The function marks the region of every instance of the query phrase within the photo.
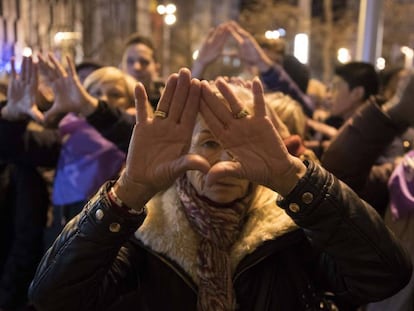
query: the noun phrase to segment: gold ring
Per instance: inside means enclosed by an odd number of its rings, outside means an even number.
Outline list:
[[[158,117],[162,119],[165,119],[167,117],[167,113],[163,111],[159,110],[155,110],[154,113],[154,117]]]
[[[243,109],[241,111],[236,114],[233,115],[235,119],[240,119],[244,118],[249,115],[249,112],[247,110]]]

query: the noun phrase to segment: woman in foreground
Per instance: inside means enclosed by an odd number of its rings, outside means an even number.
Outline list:
[[[253,105],[249,107],[245,97],[220,78],[216,82],[216,91],[207,82],[194,79],[186,68],[170,76],[153,118],[148,117],[145,106],[147,99],[143,85],[137,84],[136,91],[137,123],[131,140],[125,169],[117,181],[106,183],[78,216],[68,224],[44,257],[32,283],[29,295],[38,310],[331,310],[335,310],[335,303],[360,305],[392,295],[408,282],[412,269],[409,258],[374,210],[335,177],[314,163],[304,162],[289,154],[277,130],[267,115],[262,86],[258,78],[253,81],[252,91]]]

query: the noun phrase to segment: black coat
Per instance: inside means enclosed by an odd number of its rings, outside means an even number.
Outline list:
[[[412,268],[408,256],[385,226],[377,213],[346,186],[320,167],[310,163],[306,174],[291,193],[278,203],[299,227],[283,234],[266,239],[238,262],[233,278],[238,310],[322,310],[327,302],[325,293],[330,292],[333,300],[339,304],[359,305],[382,299],[395,293],[409,281]],[[160,252],[147,240],[138,238],[136,230],[145,226],[145,215],[131,215],[110,205],[106,193],[111,184],[106,184],[77,217],[70,222],[42,261],[30,288],[29,295],[38,310],[196,310],[197,288],[187,268],[165,252]],[[174,237],[162,236],[159,241],[166,247],[173,242]]]

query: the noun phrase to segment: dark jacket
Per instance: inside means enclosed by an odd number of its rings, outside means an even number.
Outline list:
[[[24,304],[27,299],[27,289],[44,252],[43,243],[45,239],[47,246],[49,238],[53,241],[59,232],[60,226],[45,229],[47,210],[49,203],[49,197],[46,183],[37,170],[38,166],[53,169],[57,166],[62,144],[58,129],[36,129],[28,128],[29,120],[11,122],[0,118],[0,162],[2,166],[0,170],[0,205],[1,217],[0,224],[1,228],[0,249],[0,307],[7,309],[14,309]],[[116,108],[110,107],[104,102],[99,102],[98,108],[87,120],[108,139],[115,141],[118,147],[126,152],[133,127],[136,119]],[[55,212],[56,223],[60,223],[62,217],[58,217]],[[69,217],[73,215],[64,215]]]
[[[289,195],[279,202],[281,209],[274,203],[253,209],[249,215],[251,233],[244,233],[236,250],[232,250],[231,257],[235,264],[233,281],[239,310],[323,310],[326,301],[321,294],[329,291],[335,295],[334,301],[361,304],[382,299],[395,293],[407,283],[411,274],[411,263],[405,252],[383,224],[377,213],[346,186],[320,167],[309,162],[307,173]],[[78,216],[67,225],[62,234],[42,260],[30,289],[29,296],[39,310],[196,310],[197,287],[193,277],[192,243],[184,242],[192,239],[193,231],[175,231],[186,226],[177,206],[174,187],[148,203],[148,215],[131,215],[111,205],[106,193],[111,184],[106,184]],[[173,218],[178,223],[170,223]]]
[[[369,203],[383,216],[389,201],[389,197],[387,185],[388,180],[395,166],[393,162],[384,163],[380,165],[375,165],[377,159],[392,142],[396,137],[404,132],[407,127],[396,124],[388,117],[374,101],[369,101],[355,113],[354,116],[343,125],[337,135],[332,141],[322,157],[321,162],[324,167],[338,178],[343,181],[353,189],[365,200]]]

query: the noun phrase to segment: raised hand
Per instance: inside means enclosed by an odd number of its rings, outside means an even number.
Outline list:
[[[42,122],[44,118],[42,113],[39,110],[36,104],[36,96],[38,85],[38,67],[36,63],[34,63],[31,57],[24,57],[22,64],[21,74],[18,75],[15,68],[15,61],[12,57],[11,64],[11,76],[7,93],[7,105],[3,107],[1,115],[5,119],[12,121],[23,119],[28,116],[37,121]]]
[[[414,126],[414,106],[413,102],[414,90],[414,72],[411,70],[404,70],[400,75],[396,93],[388,102],[383,105],[383,109],[384,109],[395,123],[402,124],[410,126]]]
[[[219,138],[224,148],[235,158],[231,161],[224,161],[216,163],[209,171],[207,178],[207,183],[212,184],[221,178],[231,176],[252,181],[267,186],[283,195],[288,193],[296,184],[299,179],[306,171],[305,165],[297,158],[290,155],[287,150],[278,132],[267,115],[262,85],[258,78],[254,78],[252,88],[254,99],[254,115],[246,115],[243,104],[223,79],[218,79],[215,84],[229,105],[229,109],[213,91],[207,82],[202,81],[202,98],[200,110],[209,128],[215,136]]]
[[[93,112],[98,104],[98,100],[90,95],[82,85],[77,75],[73,61],[68,57],[66,58],[68,65],[68,70],[66,70],[52,54],[48,54],[48,58],[51,63],[47,62],[42,56],[38,55],[40,69],[50,83],[55,95],[53,106],[45,113],[46,121],[53,119],[58,115],[70,112],[78,113],[87,116]]]
[[[225,25],[227,30],[239,45],[239,55],[243,61],[250,65],[257,66],[260,71],[264,72],[268,70],[272,63],[270,59],[259,45],[252,35],[235,22],[233,20]]]
[[[125,169],[114,188],[118,196],[131,208],[140,208],[156,193],[169,187],[177,178],[188,170],[199,170],[206,173],[210,166],[206,159],[198,155],[188,154],[194,126],[199,109],[200,93],[200,81],[196,79],[191,79],[191,72],[187,69],[181,69],[178,74],[174,74],[169,77],[163,94],[159,102],[153,118],[149,118],[146,108],[147,95],[144,87],[140,82],[136,87],[135,91],[137,112],[137,120],[130,143]]]
[[[192,70],[192,75],[195,77],[200,78],[206,66],[212,62],[219,57],[222,52],[224,45],[228,39],[229,35],[226,24],[221,24],[215,28],[211,29],[208,34],[201,47],[197,58],[194,62]]]

